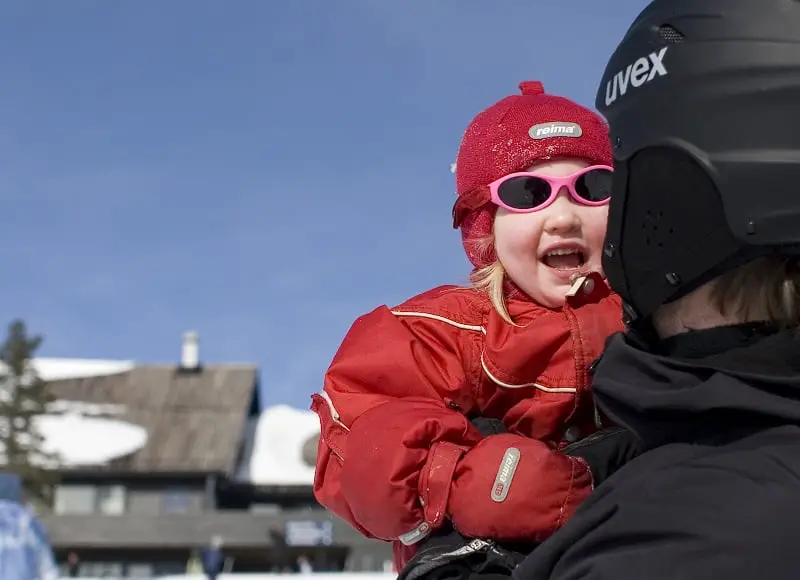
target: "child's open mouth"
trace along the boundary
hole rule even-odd
[[[578,248],[561,248],[549,251],[542,256],[541,261],[547,266],[553,269],[566,271],[581,268],[586,262],[586,258],[584,252]]]

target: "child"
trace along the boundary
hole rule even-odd
[[[471,287],[439,286],[394,308],[380,307],[354,322],[326,374],[323,392],[313,396],[312,408],[320,417],[321,433],[314,488],[318,501],[369,537],[394,541],[396,566],[401,570],[419,541],[448,521],[467,537],[537,543],[558,529],[592,489],[592,476],[585,461],[559,453],[556,449],[599,428],[587,383],[588,366],[600,354],[607,336],[622,329],[621,302],[608,288],[600,272],[610,190],[612,154],[607,126],[598,115],[565,98],[546,94],[538,81],[519,84],[522,94],[507,97],[476,116],[465,132],[455,166],[458,199],[452,212],[474,270]],[[483,438],[469,420],[477,416],[502,420],[509,432]]]

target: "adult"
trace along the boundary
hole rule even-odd
[[[80,575],[80,559],[76,552],[70,551],[67,556],[66,565],[67,577],[72,578],[78,578]]]
[[[223,570],[224,564],[224,556],[222,548],[223,542],[221,536],[215,534],[211,539],[210,544],[202,549],[201,554],[203,572],[208,580],[216,580]]]
[[[611,338],[596,369],[593,386],[599,409],[642,438],[645,452],[602,483],[560,531],[537,548],[513,573],[518,580],[614,579],[785,580],[800,578],[797,540],[800,536],[800,152],[800,3],[795,0],[655,0],[637,17],[610,60],[595,103],[609,121],[615,152],[615,173],[603,266],[611,285],[624,299],[629,332]]]
[[[59,574],[45,528],[32,509],[22,503],[22,483],[18,475],[3,472],[0,476],[0,580],[57,580]]]

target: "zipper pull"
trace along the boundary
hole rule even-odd
[[[594,375],[597,367],[601,360],[603,356],[601,353],[597,358],[592,361],[589,366],[587,371],[590,376]]]

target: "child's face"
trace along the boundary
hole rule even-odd
[[[549,308],[563,307],[567,293],[575,276],[593,271],[601,272],[601,253],[606,230],[608,206],[588,206],[577,203],[566,189],[562,189],[554,202],[543,209],[532,213],[513,213],[498,206],[493,228],[496,253],[508,275],[522,290],[538,303]],[[585,161],[574,159],[562,159],[538,163],[527,170],[553,176],[562,176],[571,174],[589,165]],[[573,250],[568,255],[556,255],[552,252],[556,249],[562,252]]]

